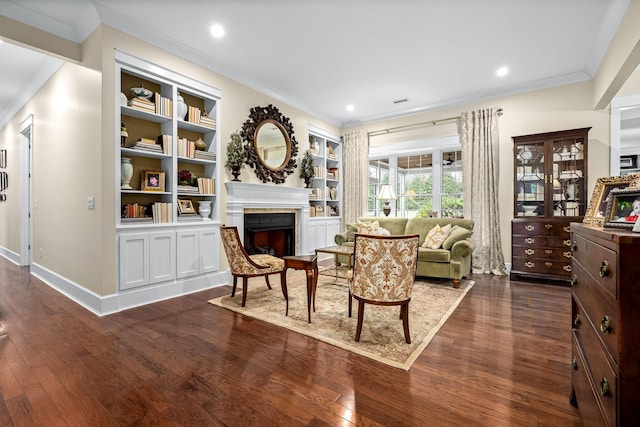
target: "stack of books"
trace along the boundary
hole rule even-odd
[[[137,141],[125,144],[125,147],[140,150],[161,153],[163,153],[163,146],[156,144],[155,140],[147,138],[141,138]]]
[[[188,110],[186,120],[191,123],[198,124],[200,124],[201,118],[201,111],[198,107],[188,106]]]
[[[153,102],[146,98],[138,97],[133,97],[128,102],[128,106],[140,110],[152,113],[156,113],[156,106]]]
[[[216,128],[216,124],[215,120],[207,116],[205,116],[201,115],[200,120],[200,125],[214,129]]]
[[[199,189],[199,188],[195,186],[183,185],[178,185],[177,190],[179,195],[180,194],[200,194]]]
[[[198,186],[199,194],[206,194],[210,195],[215,194],[215,180],[210,178],[197,178],[197,182]]]
[[[194,154],[194,158],[198,159],[214,161],[216,160],[216,156],[215,152],[211,152],[198,150],[195,150]]]
[[[198,221],[202,221],[202,217],[200,215],[196,214],[179,214],[177,220],[178,218],[178,222],[185,222]]]
[[[147,216],[147,207],[136,203],[128,204],[123,206],[122,213],[121,223],[144,223],[153,222],[153,218]]]

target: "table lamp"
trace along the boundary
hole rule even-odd
[[[390,184],[385,184],[380,188],[380,192],[377,198],[379,200],[384,200],[385,202],[383,209],[385,216],[389,216],[391,211],[390,204],[390,200],[396,200],[396,196]]]

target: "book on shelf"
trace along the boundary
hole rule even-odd
[[[140,140],[133,142],[124,144],[126,148],[129,148],[153,152],[161,153],[164,151],[160,145],[153,143],[147,143]]]
[[[143,217],[141,218],[121,218],[121,223],[124,224],[129,224],[136,223],[134,224],[147,223],[153,223],[153,218],[151,217]]]
[[[327,174],[327,178],[332,178],[330,179],[338,180],[339,178],[339,172],[338,168],[334,168],[336,167],[332,168],[329,168]]]
[[[178,153],[177,153],[179,157],[194,158],[195,148],[195,142],[191,141],[186,138],[179,138],[178,140],[177,147]]]
[[[152,207],[153,223],[166,223],[173,222],[173,212],[172,203],[162,202],[153,203]]]
[[[126,222],[131,222],[134,220],[139,220],[147,218],[152,220],[152,218],[148,216],[148,210],[146,205],[141,205],[137,203],[132,203],[130,204],[125,204],[122,208],[121,220],[127,220]]]
[[[216,121],[213,119],[209,117],[205,116],[202,116],[201,115],[199,124],[202,126],[208,127],[214,129],[216,128]]]
[[[215,180],[210,178],[197,178],[197,182],[198,186],[199,194],[204,194],[211,195],[215,194]]]
[[[173,117],[173,101],[160,95],[157,91],[155,94],[155,112],[160,115],[168,117]]]
[[[196,124],[200,124],[201,116],[201,111],[198,107],[188,106],[187,116],[187,120],[188,122]]]
[[[168,155],[172,155],[172,135],[162,134],[164,135],[159,135],[156,140],[158,145],[162,146],[162,153]]]

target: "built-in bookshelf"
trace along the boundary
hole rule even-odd
[[[327,217],[340,217],[342,208],[341,200],[342,192],[341,178],[342,146],[340,138],[336,136],[332,136],[322,130],[316,129],[310,127],[309,134],[309,138],[310,152],[312,156],[315,173],[309,197],[310,203],[310,218]]]
[[[184,214],[192,221],[219,220],[218,186],[220,169],[218,165],[219,147],[217,128],[220,99],[219,90],[168,70],[126,55],[119,55],[123,59],[117,62],[116,87],[120,89],[117,119],[119,127],[118,152],[120,167],[118,175],[118,194],[119,217],[118,226],[137,225],[142,223],[157,224],[185,224],[177,204],[192,205],[193,211],[207,215]]]

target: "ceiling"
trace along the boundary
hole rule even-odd
[[[455,106],[560,85],[589,80],[593,77],[631,0],[210,0],[0,0],[0,14],[80,43],[101,23],[123,31],[337,125],[347,126],[385,118]],[[60,65],[58,60],[4,42],[0,49],[0,127],[4,125]],[[215,23],[223,25],[227,34],[221,39],[211,38],[208,28]],[[503,65],[510,69],[509,75],[496,77],[496,70]],[[345,111],[347,103],[355,106],[352,112]]]

